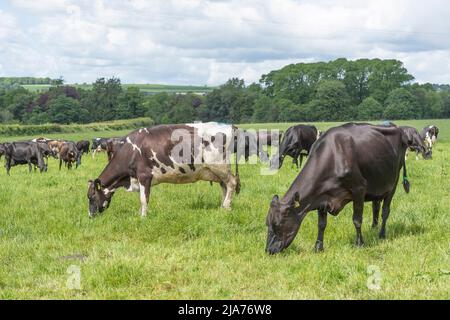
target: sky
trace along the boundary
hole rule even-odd
[[[142,83],[218,85],[233,77],[243,78],[248,83],[258,81],[262,75],[291,63],[327,61],[342,57],[350,59],[367,58],[400,59],[418,82],[450,83],[450,2],[442,0],[364,0],[273,0],[269,1],[251,0],[161,0],[0,0],[0,76],[63,77],[66,83],[90,83],[101,77],[119,77],[123,83]]]

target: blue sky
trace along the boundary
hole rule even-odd
[[[245,78],[246,82],[258,81],[261,75],[290,63],[320,61],[344,57],[351,59],[364,58],[393,58],[402,60],[418,82],[450,83],[450,3],[442,0],[415,1],[411,0],[369,0],[365,1],[349,0],[336,1],[324,0],[307,1],[285,0],[262,1],[250,0],[221,1],[183,0],[175,1],[119,0],[1,0],[0,5],[0,76],[48,76],[53,78],[63,76],[67,82],[91,82],[100,77],[116,76],[129,83],[154,83],[214,85],[221,84],[231,77]]]

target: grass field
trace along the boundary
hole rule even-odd
[[[205,86],[185,85],[173,85],[151,84],[121,84],[124,89],[128,87],[138,87],[142,92],[150,94],[154,94],[163,92],[172,93],[185,93],[189,92],[198,93],[207,93],[213,91],[214,87]],[[45,91],[49,89],[52,85],[23,85],[21,86],[31,91]],[[90,90],[93,86],[90,84],[67,84],[80,88]]]
[[[287,160],[281,171],[272,176],[260,175],[260,165],[240,166],[242,193],[234,199],[232,212],[219,209],[221,194],[219,186],[204,182],[188,185],[159,185],[152,189],[148,217],[143,219],[139,215],[139,198],[137,193],[116,192],[109,209],[101,216],[89,220],[86,192],[88,179],[96,178],[106,164],[106,155],[101,155],[94,160],[85,156],[81,167],[77,170],[58,172],[56,160],[50,160],[48,173],[28,173],[27,166],[14,167],[9,178],[1,164],[0,182],[0,299],[68,298],[75,299],[125,298],[168,299],[383,299],[450,299],[450,120],[423,121],[403,121],[419,128],[434,122],[441,130],[431,161],[416,160],[410,155],[407,165],[411,191],[407,196],[400,186],[395,195],[387,228],[387,239],[382,241],[377,239],[377,231],[370,228],[372,213],[368,203],[365,208],[363,232],[366,244],[363,248],[354,248],[355,233],[350,205],[337,217],[329,216],[325,239],[325,252],[317,254],[313,252],[317,231],[317,214],[313,211],[306,217],[293,244],[281,254],[271,257],[264,252],[267,231],[264,220],[273,194],[283,195],[298,173]],[[99,132],[87,132],[82,134],[48,135],[75,140],[103,135]],[[74,270],[80,270],[80,289],[71,289],[66,283],[73,281]],[[290,124],[244,125],[243,127],[286,129]],[[336,124],[318,122],[317,127],[323,130]],[[114,136],[128,133],[109,131],[103,136]],[[3,137],[2,141],[24,139],[28,137]],[[380,284],[378,288],[367,286],[367,282]],[[372,271],[379,270],[379,277]]]

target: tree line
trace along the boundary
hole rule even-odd
[[[272,71],[262,76],[259,82],[246,85],[242,79],[233,78],[205,95],[166,93],[146,95],[135,87],[123,87],[119,78],[97,79],[90,90],[62,84],[62,78],[46,92],[32,92],[20,87],[8,88],[0,85],[0,122],[36,124],[47,123],[83,123],[142,117],[150,117],[157,123],[178,123],[198,121],[216,121],[230,123],[310,121],[391,120],[403,119],[450,118],[450,85],[445,85],[413,83],[414,77],[407,71],[402,62],[397,60],[363,59],[352,61],[342,59],[327,62],[291,64],[279,70]]]

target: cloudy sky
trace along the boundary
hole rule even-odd
[[[444,0],[364,0],[344,0],[340,1],[322,0],[273,0],[269,1],[249,0],[161,0],[0,0],[0,76],[48,76],[54,78],[61,76],[69,83],[91,82],[100,77],[118,76],[126,83],[151,83],[217,85],[232,77],[244,78],[248,82],[257,81],[261,75],[290,63],[329,60],[340,57],[353,58],[394,58],[402,60],[418,82],[450,83],[450,4]]]

